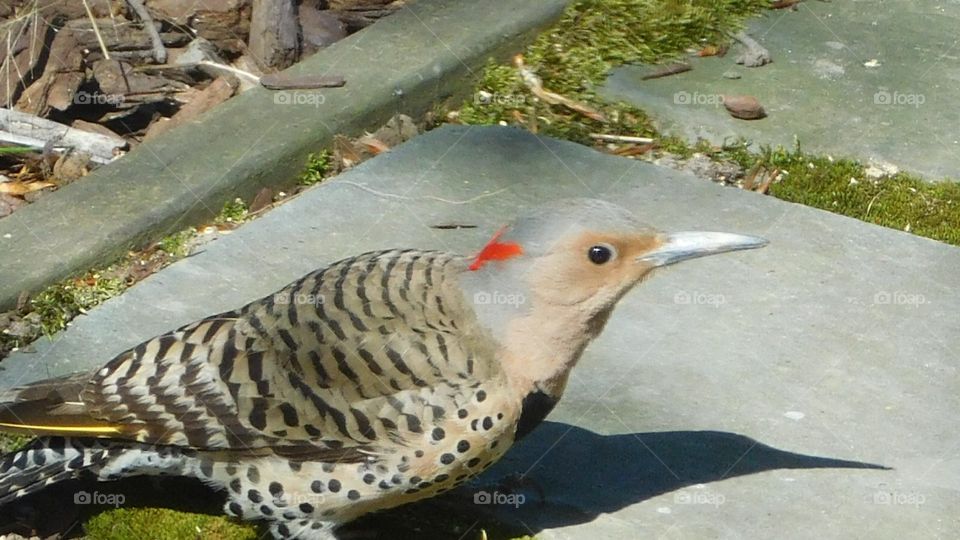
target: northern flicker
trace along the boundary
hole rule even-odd
[[[38,382],[0,394],[0,428],[38,436],[29,448],[9,455],[0,464],[0,504],[85,472],[105,481],[133,475],[169,474],[196,477],[228,494],[225,513],[241,518],[266,520],[275,538],[334,539],[337,527],[363,514],[404,504],[449,490],[485,470],[546,416],[563,392],[570,371],[589,342],[599,334],[618,300],[654,269],[694,257],[765,246],[766,241],[757,237],[711,232],[665,233],[643,226],[624,208],[599,200],[571,199],[549,203],[502,229],[473,257],[407,249],[366,253],[331,264],[237,310],[217,314],[149,340],[120,354],[95,371]]]

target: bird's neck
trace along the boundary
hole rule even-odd
[[[508,325],[502,346],[501,363],[514,391],[523,397],[531,393],[542,392],[556,400],[562,396],[571,370],[577,364],[586,346],[600,333],[610,313],[591,316],[565,306],[537,305],[527,315],[513,321]]]
[[[514,274],[510,267],[475,272],[465,271],[459,278],[468,303],[473,309],[480,324],[494,339],[498,346],[500,364],[515,395],[521,400],[531,393],[542,392],[554,400],[559,399],[565,388],[570,371],[576,364],[588,343],[600,333],[609,315],[609,308],[598,314],[596,309],[588,309],[578,304],[552,302],[532,290],[523,274]]]

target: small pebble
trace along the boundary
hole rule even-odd
[[[741,73],[735,70],[728,70],[722,74],[723,77],[727,79],[739,79],[742,77]]]

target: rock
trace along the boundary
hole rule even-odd
[[[419,133],[419,129],[411,117],[403,114],[399,114],[394,116],[384,125],[371,135],[372,137],[383,143],[388,147],[392,148],[414,137]]]
[[[652,161],[655,165],[667,167],[677,170],[688,172],[696,176],[724,184],[731,184],[743,176],[743,169],[734,162],[724,161],[716,161],[701,153],[696,153],[686,160],[681,160],[672,154],[665,154]]]
[[[15,211],[27,203],[21,199],[9,195],[4,193],[0,193],[0,218],[6,217]]]
[[[876,161],[871,161],[864,170],[864,174],[869,178],[875,180],[883,177],[895,175],[901,171],[897,166],[891,163]]]
[[[220,56],[215,46],[208,40],[201,37],[197,37],[188,44],[186,48],[171,60],[174,65],[192,66],[202,61],[211,61],[221,63],[225,62]]]
[[[299,20],[301,28],[302,50],[304,56],[312,54],[347,36],[347,29],[345,24],[336,16],[326,10],[320,10],[311,6],[301,5],[299,11]]]
[[[53,174],[59,181],[59,185],[64,185],[69,183],[86,175],[89,171],[89,167],[91,160],[91,155],[87,153],[76,151],[71,151],[59,157],[53,167]]]
[[[735,62],[746,67],[759,67],[772,62],[772,58],[768,50],[762,46],[755,40],[744,32],[739,32],[733,37],[745,47],[745,50],[735,58]]]
[[[725,96],[723,98],[723,103],[725,107],[731,115],[736,118],[748,120],[760,119],[766,116],[765,110],[756,98],[752,96],[743,95]]]
[[[741,73],[735,70],[728,70],[722,74],[723,77],[727,79],[739,79],[742,77]]]

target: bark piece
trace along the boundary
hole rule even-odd
[[[123,139],[103,136],[99,134],[81,131],[62,124],[17,111],[6,109],[0,109],[0,140],[8,142],[57,151],[72,149],[89,153],[94,161],[101,163],[110,162],[118,150],[126,147],[127,143]]]
[[[148,140],[175,127],[179,126],[194,120],[207,111],[230,98],[236,90],[238,83],[228,77],[219,77],[203,90],[197,94],[173,116],[168,120],[163,120],[153,123],[148,129],[143,140]]]
[[[299,57],[299,27],[294,0],[254,0],[250,29],[249,52],[264,70],[281,70],[295,63]]]

